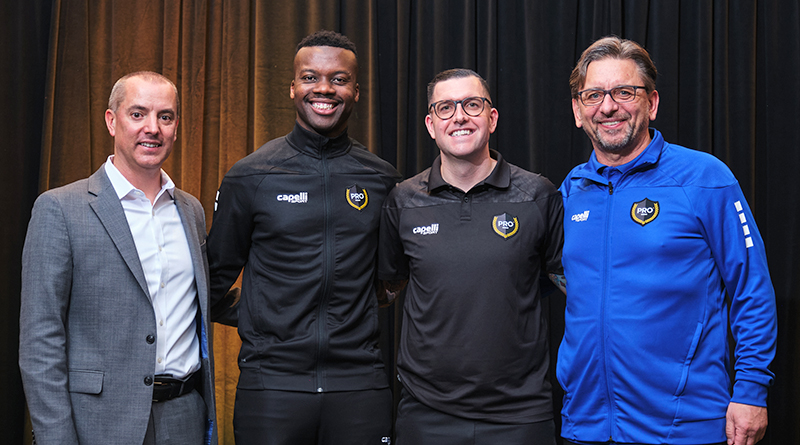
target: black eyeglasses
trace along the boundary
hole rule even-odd
[[[455,115],[458,104],[461,104],[463,112],[469,116],[476,117],[480,115],[484,109],[484,102],[488,103],[491,108],[492,103],[489,99],[482,97],[468,97],[459,101],[448,100],[444,100],[433,103],[429,107],[429,113],[431,109],[440,119],[446,120],[451,118]]]
[[[646,89],[646,86],[639,86],[623,85],[607,90],[596,88],[583,90],[578,92],[578,96],[585,107],[586,106],[595,106],[602,103],[606,95],[610,93],[612,100],[618,103],[626,103],[631,102],[637,98],[636,93],[638,89]]]

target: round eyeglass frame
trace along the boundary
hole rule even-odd
[[[466,115],[473,117],[479,116],[484,110],[486,102],[491,108],[492,103],[488,98],[477,96],[472,96],[457,101],[451,100],[443,100],[432,103],[429,107],[429,112],[432,110],[434,114],[442,120],[446,120],[452,118],[456,113],[458,105],[461,104],[462,110]],[[477,113],[473,114],[464,107],[464,103],[474,100],[481,100],[481,108]],[[445,104],[448,103],[452,104],[452,114],[443,116],[438,109],[440,104]]]

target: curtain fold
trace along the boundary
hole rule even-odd
[[[454,67],[474,68],[488,80],[500,122],[489,144],[514,164],[545,175],[558,186],[571,167],[586,160],[592,148],[572,116],[567,76],[584,48],[597,38],[611,33],[639,41],[649,50],[659,70],[660,110],[653,124],[669,141],[714,154],[732,167],[754,211],[765,241],[778,297],[780,324],[775,386],[770,393],[770,424],[764,444],[787,443],[800,434],[798,366],[792,358],[800,352],[800,332],[793,321],[800,315],[799,187],[791,180],[800,166],[797,107],[800,93],[800,7],[797,1],[589,0],[309,0],[290,2],[247,0],[145,0],[134,2],[99,0],[32,0],[28,6],[3,6],[4,22],[19,21],[13,29],[40,37],[29,44],[12,39],[13,62],[29,66],[29,71],[3,69],[3,83],[38,93],[27,97],[9,97],[12,110],[32,99],[42,106],[25,112],[33,125],[3,123],[3,134],[24,134],[23,149],[36,154],[9,158],[39,173],[15,174],[4,180],[16,202],[18,223],[3,236],[14,248],[2,251],[5,268],[16,273],[5,298],[9,323],[18,313],[20,246],[34,194],[91,175],[114,149],[102,118],[113,82],[126,73],[141,70],[160,71],[176,83],[182,101],[179,134],[173,153],[164,167],[179,187],[201,199],[210,228],[217,187],[230,166],[269,140],[287,134],[295,123],[295,110],[289,95],[295,46],[302,37],[320,28],[347,34],[358,46],[360,98],[349,124],[349,134],[392,163],[408,178],[428,167],[438,153],[425,128],[426,84],[437,72]],[[232,421],[239,343],[235,329],[214,325],[220,442],[233,444]],[[563,329],[563,299],[549,299],[552,351],[554,355]],[[392,334],[396,331],[399,310],[381,311],[387,361],[393,365]],[[555,417],[561,407],[556,383]],[[19,393],[13,404],[22,411]],[[15,337],[4,342],[11,351]]]

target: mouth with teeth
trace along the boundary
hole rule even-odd
[[[602,128],[609,130],[614,130],[623,126],[627,123],[631,116],[626,113],[622,113],[618,112],[611,116],[604,116],[601,118],[596,115],[594,120],[595,124]]]
[[[467,136],[473,133],[473,131],[472,130],[464,129],[460,129],[450,133],[450,136],[453,137]]]
[[[161,146],[161,144],[157,143],[141,142],[138,144],[147,148],[156,148]]]
[[[325,114],[332,111],[336,108],[338,104],[334,103],[326,102],[321,102],[311,101],[311,107],[316,111]]]

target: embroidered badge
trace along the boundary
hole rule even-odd
[[[643,226],[653,221],[658,217],[660,210],[659,203],[645,198],[644,200],[634,203],[630,213],[633,221]]]
[[[506,239],[514,235],[518,231],[519,225],[517,218],[511,215],[505,213],[500,215],[494,216],[492,224],[494,232]]]
[[[366,190],[359,187],[356,183],[346,190],[346,198],[348,203],[354,208],[360,211],[367,206],[368,202],[368,195]]]

